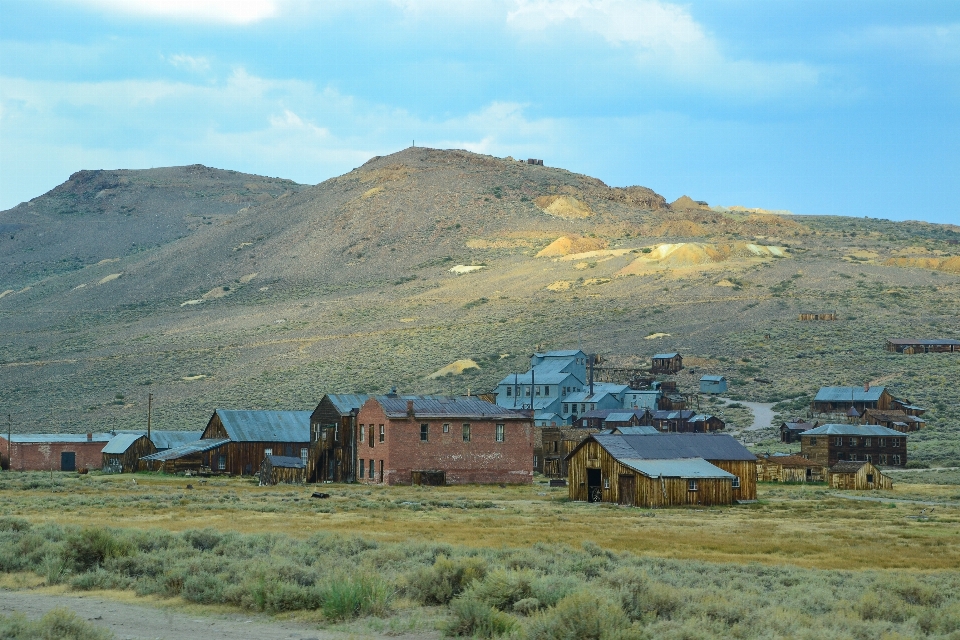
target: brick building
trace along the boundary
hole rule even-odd
[[[11,468],[18,471],[48,471],[52,470],[73,471],[80,469],[100,469],[102,464],[102,449],[116,435],[109,433],[89,433],[85,434],[12,434],[12,443],[4,436],[0,436],[0,460],[4,469]],[[12,468],[10,463],[12,457]]]
[[[848,461],[868,462],[884,466],[905,466],[907,461],[907,434],[878,425],[827,424],[800,433],[801,455],[826,467],[833,467],[837,462]]]
[[[534,427],[530,413],[517,411],[474,398],[407,396],[372,396],[361,407],[356,418],[357,481],[361,482],[395,484],[531,483],[533,475]]]

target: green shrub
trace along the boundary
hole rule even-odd
[[[484,577],[486,573],[486,564],[481,558],[471,557],[451,559],[444,555],[439,555],[431,567],[420,567],[405,579],[405,592],[413,599],[423,604],[430,605],[446,604],[459,595],[473,582]]]
[[[67,536],[63,549],[63,556],[71,568],[78,573],[85,572],[98,567],[107,559],[127,555],[132,551],[132,545],[127,541],[118,537],[113,531],[101,528],[86,528]]]
[[[384,615],[389,611],[394,593],[384,581],[375,576],[361,574],[356,577],[343,577],[332,580],[323,588],[319,589],[320,607],[325,617],[331,620],[345,620],[368,615]]]
[[[530,640],[608,640],[621,637],[630,626],[629,620],[617,603],[615,596],[608,592],[589,592],[581,591],[565,597],[553,607],[534,616],[527,629]]]
[[[127,589],[133,584],[131,580],[105,570],[100,567],[95,570],[78,575],[69,581],[71,589],[82,591],[88,590],[111,589]]]
[[[517,619],[494,608],[468,597],[458,597],[450,603],[451,617],[443,629],[445,635],[453,637],[496,638],[518,630]]]
[[[12,640],[109,640],[115,637],[109,630],[97,627],[83,620],[74,613],[66,609],[58,608],[51,611],[36,621],[31,621],[21,614],[14,614],[9,617],[0,614],[0,638]]]
[[[515,571],[495,570],[482,579],[473,583],[464,593],[464,598],[472,599],[501,611],[511,610],[516,602],[533,597],[532,584],[536,576],[531,571]]]
[[[206,573],[200,573],[191,575],[184,579],[180,594],[185,600],[202,604],[219,604],[224,602],[224,582],[220,576],[213,575]]]

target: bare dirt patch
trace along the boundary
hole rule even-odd
[[[593,212],[588,205],[570,196],[541,196],[535,200],[536,205],[541,208],[544,212],[557,217],[565,219],[577,219],[588,218],[594,215]]]

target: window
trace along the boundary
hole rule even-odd
[[[878,443],[881,448],[886,446],[886,439],[884,438],[879,438],[879,439]]]
[[[534,454],[533,461],[533,465],[535,470],[538,464],[538,457],[535,455]]]
[[[585,404],[581,404],[580,407],[581,413],[587,412],[586,411],[586,406]]]
[[[363,479],[364,475],[365,467],[364,461],[361,457],[358,461],[357,469],[359,470],[358,477],[358,479]]]
[[[509,385],[506,389],[506,395],[507,397],[511,397],[512,395],[512,387],[509,387]]]
[[[444,434],[445,433],[449,433],[450,426],[449,423],[444,423],[442,429]]]
[[[361,424],[359,425],[358,434],[359,438],[358,436],[359,443],[364,443],[365,439],[365,425]]]
[[[372,458],[369,461],[369,467],[368,478],[370,479],[374,479],[375,469],[375,462]]]
[[[893,460],[892,464],[895,465],[900,465],[901,463],[901,456],[899,455],[895,455],[891,457],[893,458]]]
[[[545,386],[544,389],[544,396],[550,396],[550,388],[549,386]]]
[[[505,424],[497,424],[495,430],[495,442],[504,442],[505,436]]]
[[[817,444],[817,439],[814,435],[814,437],[810,437],[809,442],[810,445],[813,446]]]
[[[901,445],[900,438],[894,438],[893,441],[893,445],[891,445],[895,448],[899,448]]]
[[[865,457],[867,462],[873,463],[872,455],[868,454]]]
[[[541,394],[541,387],[539,386],[537,386],[535,390],[535,394],[536,396],[540,396]]]
[[[308,448],[301,448],[300,451],[300,456],[301,460],[305,466],[307,465],[308,455]]]
[[[420,426],[420,438],[421,442],[429,442],[429,424],[423,422]]]
[[[872,446],[872,438],[865,438],[864,446],[868,447]]]
[[[381,424],[379,426],[379,442],[383,443],[384,441],[385,443],[385,425]]]
[[[469,423],[464,423],[462,426],[462,437],[464,442],[470,442],[471,438],[471,428]]]
[[[264,451],[264,456],[269,456],[273,454],[272,448],[265,448]]]
[[[837,437],[836,440],[836,446],[842,446],[843,442],[843,441],[842,437]]]
[[[218,470],[225,470],[226,466],[226,456],[224,455],[219,455],[218,458],[218,462],[217,466]]]
[[[526,397],[530,397],[530,387],[524,387],[525,395]]]
[[[736,476],[732,479],[732,488],[735,489],[739,489],[740,487],[740,478]]]
[[[369,438],[368,442],[370,447],[374,447],[375,442],[374,433],[374,429],[375,429],[374,425],[369,425]]]
[[[334,441],[338,441],[340,440],[339,431],[339,423],[335,423],[334,426]]]
[[[696,480],[688,480],[688,491],[698,491],[698,485]]]
[[[887,455],[882,453],[879,457],[879,462],[882,466],[883,465],[887,464]]]
[[[287,457],[292,457],[293,455],[293,445],[291,444],[286,444],[284,450],[284,455]]]
[[[873,478],[873,474],[867,474],[866,476],[866,480],[868,483],[872,483],[874,482]]]
[[[604,489],[609,489],[610,487],[610,482],[609,478],[605,478],[603,482],[603,485]]]
[[[591,410],[596,410],[596,405],[597,404],[593,403],[591,405]]]
[[[857,439],[858,438],[852,437],[850,439],[850,446],[853,447],[857,445]]]
[[[569,413],[569,404],[563,404],[563,413]]]

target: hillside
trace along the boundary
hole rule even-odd
[[[956,425],[960,412],[948,381],[960,379],[960,358],[948,354],[906,357],[884,352],[887,337],[959,337],[960,275],[954,272],[960,228],[883,220],[777,215],[754,210],[711,208],[687,197],[671,205],[648,187],[611,188],[599,180],[558,169],[464,152],[408,148],[315,186],[197,166],[141,171],[83,171],[47,194],[0,214],[0,327],[2,355],[0,400],[20,431],[131,428],[144,423],[147,392],[155,394],[155,423],[161,428],[196,428],[217,408],[309,408],[326,391],[384,391],[395,385],[408,392],[486,391],[504,374],[523,368],[532,349],[582,345],[614,359],[641,361],[658,350],[680,349],[694,370],[680,378],[688,389],[701,372],[727,374],[741,398],[786,402],[783,411],[796,411],[821,384],[884,384],[930,408],[930,429],[916,440],[923,459],[960,462]],[[838,310],[840,322],[800,323],[799,311]],[[452,375],[429,377],[457,360],[472,360],[478,367],[452,367]]]

